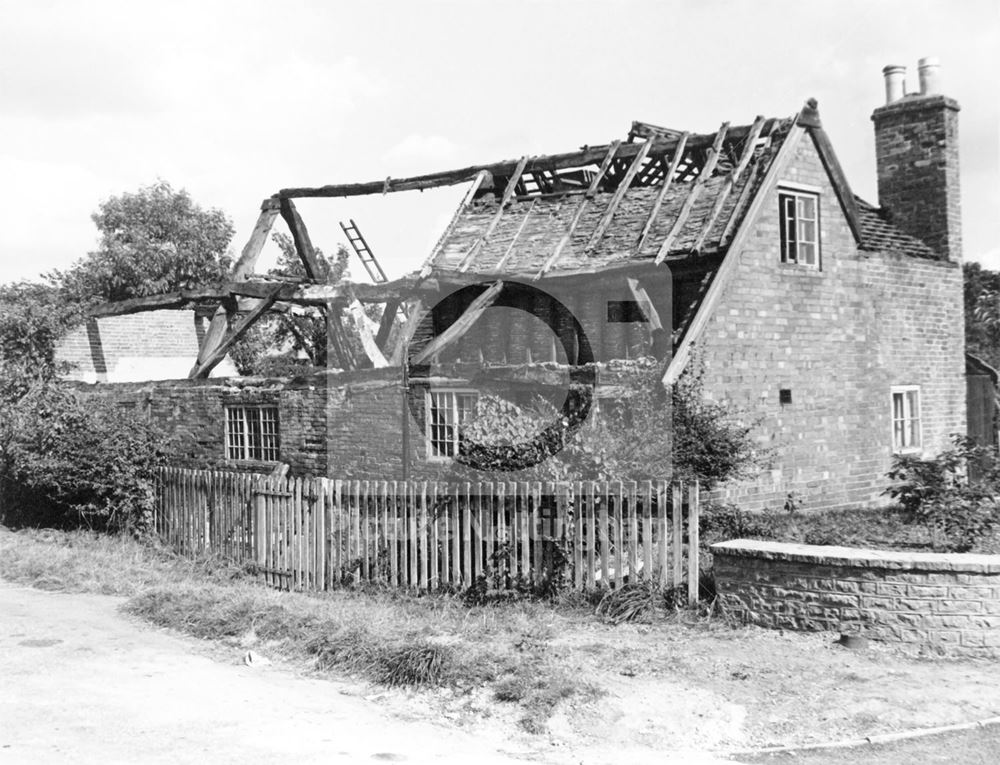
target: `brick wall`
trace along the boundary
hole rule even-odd
[[[783,180],[820,188],[821,270],[781,263],[777,190],[766,199],[755,230],[739,257],[738,272],[727,286],[696,347],[692,365],[704,364],[706,391],[710,398],[730,402],[756,424],[758,443],[771,453],[758,480],[725,486],[714,498],[739,503],[749,509],[780,506],[791,491],[804,508],[833,508],[880,502],[892,456],[891,385],[920,385],[924,450],[929,456],[949,445],[949,433],[965,433],[965,400],[962,271],[957,264],[858,249],[811,139],[805,135]],[[779,389],[791,389],[792,404],[779,404]]]
[[[270,470],[271,464],[227,461],[225,449],[225,404],[275,403],[278,407],[280,461],[287,462],[295,473],[325,475],[327,466],[326,443],[326,381],[323,375],[292,380],[265,380],[257,378],[235,378],[200,380],[185,379],[138,383],[72,384],[84,396],[100,396],[124,407],[134,408],[162,428],[171,439],[172,464],[194,468],[221,468]]]
[[[1000,656],[1000,556],[888,552],[739,540],[712,545],[716,585],[722,610],[737,620],[766,627],[808,631],[830,631],[859,634],[877,641],[901,643],[914,649],[968,655]]]

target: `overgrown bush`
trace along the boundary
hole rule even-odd
[[[706,503],[699,516],[699,537],[707,543],[711,543],[736,539],[777,539],[781,524],[772,512],[751,513],[743,510],[734,504]]]
[[[85,398],[55,383],[43,382],[33,385],[23,396],[5,406],[0,424],[0,513],[4,522],[15,525],[81,526],[101,530],[140,532],[148,525],[155,504],[155,469],[164,462],[166,451],[162,434],[138,415],[100,400]]]
[[[672,419],[674,431],[674,477],[685,480],[697,480],[708,486],[739,478],[748,478],[755,474],[764,455],[751,436],[755,423],[728,403],[710,400],[705,396],[703,379],[704,369],[696,358],[694,363],[672,389]]]
[[[896,483],[886,491],[914,521],[928,525],[937,533],[936,545],[944,549],[961,552],[971,549],[980,540],[994,531],[1000,522],[1000,463],[993,451],[975,445],[965,436],[953,436],[954,447],[931,459],[922,459],[909,455],[897,455],[887,476]],[[967,468],[975,462],[982,476],[973,485],[968,481]]]
[[[745,422],[731,406],[706,400],[701,374],[696,368],[668,392],[662,385],[660,367],[651,359],[634,361],[629,368],[611,370],[615,377],[614,394],[594,401],[588,418],[575,433],[569,433],[566,419],[562,429],[547,427],[560,421],[560,412],[541,396],[522,406],[494,395],[481,396],[471,418],[463,426],[459,460],[452,466],[450,478],[458,480],[483,480],[482,471],[470,471],[462,462],[473,464],[501,479],[556,481],[577,480],[642,480],[670,478],[700,481],[706,486],[755,473],[762,455],[751,435],[753,424]]]

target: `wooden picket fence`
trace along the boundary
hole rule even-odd
[[[561,585],[584,589],[620,586],[626,582],[651,581],[665,587],[679,587],[686,579],[690,598],[697,598],[699,486],[665,482],[530,482],[460,483],[343,480],[295,477],[283,478],[227,472],[166,468],[161,470],[155,527],[160,536],[179,551],[189,554],[215,553],[237,563],[253,562],[269,585],[287,589],[327,589],[344,584],[372,582],[424,591],[442,588],[465,588],[485,576],[489,587],[546,586],[559,576]]]

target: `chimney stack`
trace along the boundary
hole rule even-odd
[[[893,224],[907,233],[923,241],[944,259],[961,262],[961,225],[958,142],[958,103],[940,92],[938,58],[928,57],[920,60],[918,65],[920,93],[905,94],[905,67],[894,65],[883,68],[887,103],[875,109],[872,118],[875,129],[879,203],[888,213]]]

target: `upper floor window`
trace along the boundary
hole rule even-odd
[[[899,453],[921,451],[921,423],[920,390],[919,386],[894,386],[891,391],[892,401],[893,451]]]
[[[279,458],[278,413],[277,407],[273,405],[227,405],[226,410],[226,455],[229,460],[276,462]]]
[[[791,263],[814,268],[819,268],[819,213],[818,194],[798,190],[780,189],[779,194],[781,248],[781,259],[783,263]]]
[[[447,390],[433,390],[428,392],[426,426],[427,455],[430,460],[454,458],[458,454],[460,439],[460,427],[474,412],[478,394],[473,391]]]

